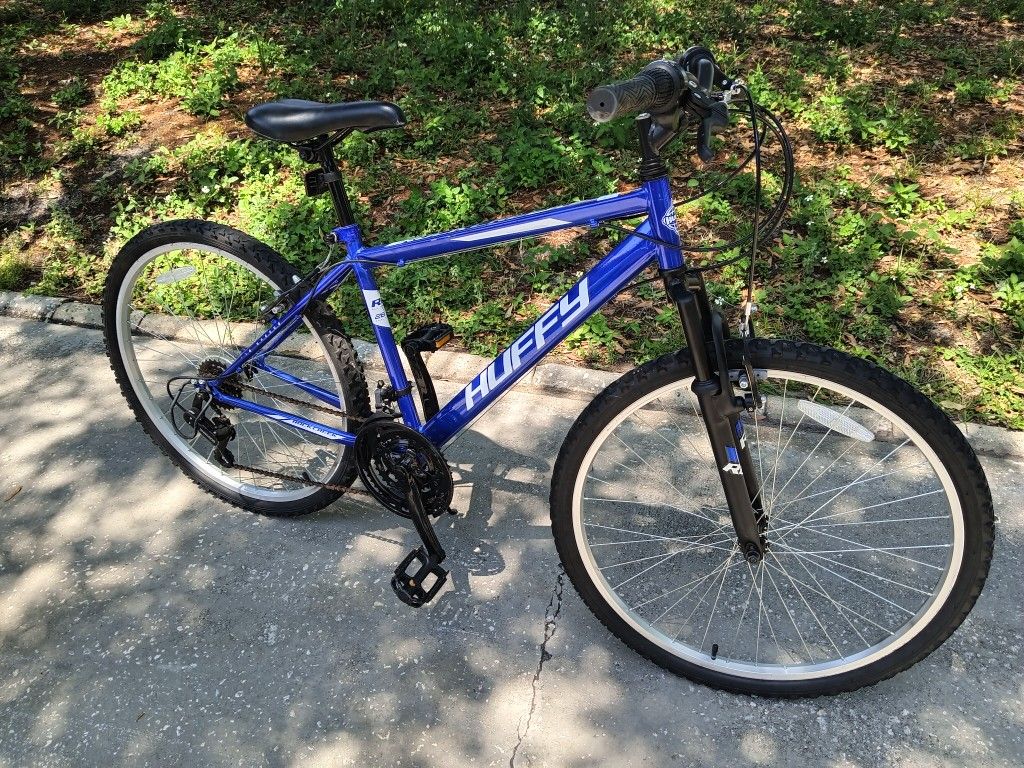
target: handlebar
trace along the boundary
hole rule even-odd
[[[661,60],[651,63],[632,79],[598,87],[591,92],[586,105],[589,114],[595,122],[604,123],[623,115],[642,112],[659,113],[677,106],[681,95],[681,72],[674,62]]]
[[[713,55],[706,47],[691,47],[675,61],[659,60],[651,63],[632,79],[598,87],[590,93],[585,107],[594,122],[603,123],[628,114],[650,113],[654,119],[658,135],[653,137],[656,147],[665,144],[676,134],[683,113],[694,116],[700,120],[697,133],[698,155],[706,163],[715,157],[710,143],[712,135],[729,124],[728,104],[724,94],[714,95],[714,89],[729,90],[735,81],[727,77],[718,66]]]

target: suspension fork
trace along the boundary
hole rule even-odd
[[[724,330],[721,317],[710,309],[702,278],[680,268],[661,272],[666,289],[678,309],[688,347],[693,359],[695,378],[691,388],[697,399],[709,438],[740,549],[746,560],[752,564],[760,562],[764,555],[765,543],[761,533],[764,517],[761,507],[761,495],[740,416],[749,405],[744,398],[734,396],[728,372],[724,346]],[[715,361],[708,358],[709,341],[715,351]]]

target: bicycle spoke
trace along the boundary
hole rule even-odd
[[[771,502],[773,508],[775,502],[787,488],[807,463],[815,454],[828,437],[835,431],[830,426],[818,442],[805,457],[801,463],[774,497]],[[790,438],[790,442],[793,436],[806,414],[802,414],[800,420],[794,428],[793,433]],[[855,401],[851,400],[841,415],[846,415]],[[820,386],[814,397],[810,398],[813,403],[815,398],[820,391]]]
[[[901,503],[945,492],[941,489],[932,491],[906,496],[855,509],[835,513],[814,519],[815,525],[806,524],[802,526],[795,523],[782,526],[776,529],[777,532],[800,528],[825,527],[844,525],[866,524],[864,522],[898,522],[894,519],[874,521],[864,521],[852,523],[838,523],[821,525],[820,521],[831,519],[836,517],[864,512],[893,504]],[[917,518],[905,518],[902,520],[949,519],[944,517],[919,517]]]
[[[776,497],[775,489],[777,476],[777,471],[780,459],[780,455],[782,434],[782,425],[784,422],[789,380],[787,379],[784,384],[782,399],[782,407],[779,422],[779,432],[776,446],[775,463],[771,471],[772,481],[772,486],[771,499],[773,502]],[[769,515],[772,510],[769,507]]]
[[[725,583],[727,569],[723,569],[722,572],[721,577],[713,606],[708,618],[704,634],[701,641],[700,647],[702,648],[706,647],[707,637],[718,606],[721,595],[722,589]]]
[[[813,518],[818,513],[845,493],[857,482],[863,478],[869,472],[877,466],[885,461],[909,443],[909,439],[907,439],[884,457],[878,460],[856,478],[850,483],[838,489],[836,493],[801,520],[795,527],[798,528]]]
[[[800,630],[798,625],[769,569],[766,566],[763,570],[767,575],[776,593],[779,597],[780,602],[796,632],[799,639],[807,655],[808,660],[813,663],[813,657]]]
[[[881,625],[864,615],[834,600],[820,582],[801,560],[797,558],[795,562],[800,565],[814,583],[817,589],[795,577],[791,577],[799,584],[803,586],[809,591],[822,597],[829,601],[839,614],[860,638],[866,649],[871,643],[863,637],[856,625],[852,623],[845,614],[849,613],[891,635],[894,630]],[[781,568],[781,561],[776,562]]]
[[[894,602],[857,582],[850,579],[837,572],[815,559],[807,556],[814,553],[806,553],[795,551],[791,553],[795,555],[800,559],[806,561],[855,587],[904,612],[913,617],[914,612]]]
[[[836,559],[823,557],[821,553],[795,550],[801,554],[811,556],[828,562],[833,565],[842,567],[865,575],[870,577],[926,596],[931,596],[928,592],[880,575],[876,573],[858,568],[842,561]]]
[[[651,623],[656,624],[675,608],[676,606],[703,584],[710,578],[715,578],[719,574],[720,570],[727,570],[733,566],[732,559],[733,550],[729,550],[729,553],[723,562],[714,569],[706,574],[691,581],[681,586],[644,603],[634,606],[634,609],[648,603],[687,587],[691,587],[688,590],[667,608],[656,618]]]
[[[719,524],[712,519],[708,517],[687,509],[663,502],[657,505],[665,507],[697,518],[703,521],[721,528]],[[596,497],[585,497],[586,500],[600,502],[626,504],[632,504],[646,506],[657,506],[652,503],[645,503],[637,500],[615,499]]]
[[[600,570],[605,571],[614,568],[665,557],[661,552],[659,554],[647,556],[626,561],[618,562],[607,565],[601,567]],[[674,555],[706,548],[713,544],[717,544],[726,543],[727,539],[707,544],[703,544],[699,542],[690,542],[688,546],[672,551],[669,555]],[[713,547],[717,549],[720,547]]]
[[[655,534],[651,534],[641,531],[593,523],[585,523],[586,527],[610,530],[648,537],[655,540],[664,541],[671,541],[682,540],[677,537],[668,537]]]
[[[634,415],[637,419],[643,423],[648,429],[659,437],[666,441],[673,451],[678,451],[680,447],[671,440],[652,426],[641,416],[638,410]],[[693,456],[699,456],[701,453],[690,437],[688,430],[684,430],[681,425],[673,420],[680,437],[687,441],[693,451]]]
[[[342,449],[334,443],[314,437],[294,427],[243,409],[221,409],[236,430],[230,448],[241,465],[253,467],[252,471],[222,466],[213,457],[216,448],[206,439],[177,434],[183,418],[174,412],[166,390],[169,377],[181,377],[185,399],[178,405],[184,410],[191,406],[193,396],[187,388],[202,364],[212,360],[226,366],[261,332],[255,319],[257,310],[271,299],[274,286],[249,263],[189,244],[176,251],[166,249],[138,262],[123,294],[132,298],[118,309],[122,322],[141,311],[151,320],[143,330],[135,321],[123,344],[133,353],[126,367],[136,366],[136,390],[172,443],[181,452],[196,454],[195,465],[216,483],[236,484],[241,493],[271,499],[300,498],[317,492],[318,488],[299,479],[291,482],[259,474],[258,469],[322,482],[329,479]],[[333,393],[341,386],[321,346],[319,356],[273,359],[276,367]],[[259,371],[250,371],[251,378],[242,380],[257,390],[250,400],[293,414],[298,407],[279,399],[296,391],[295,385]],[[191,269],[163,281],[162,276]]]
[[[821,530],[805,529],[806,531],[814,534],[850,544],[857,545],[858,549],[848,550],[836,550],[840,551],[869,552],[877,551],[882,552],[896,558],[907,561],[926,567],[937,570],[942,570],[941,567],[933,565],[902,555],[896,554],[896,550],[905,549],[909,547],[885,548],[874,548],[857,541]],[[781,538],[776,542],[776,546],[785,546],[785,541]],[[948,547],[952,545],[939,545],[942,547]]]
[[[919,630],[930,600],[948,577],[953,508],[946,499],[948,486],[914,432],[894,422],[868,398],[832,388],[824,378],[780,373],[766,370],[765,390],[776,393],[777,416],[766,419],[757,411],[744,420],[759,496],[768,516],[766,556],[754,566],[740,556],[709,443],[702,445],[684,424],[704,425],[687,381],[678,383],[678,395],[660,390],[639,401],[602,433],[603,447],[594,453],[583,474],[589,485],[577,492],[590,572],[599,590],[613,596],[623,620],[691,664],[730,673],[779,680],[821,677],[891,652],[887,639]],[[804,401],[854,420],[880,437],[870,441],[852,439],[813,418]]]
[[[802,592],[781,561],[776,560],[775,564],[790,583],[800,599],[803,603],[820,629],[822,633],[827,639],[841,659],[845,658],[844,654],[829,634],[825,625],[821,620],[816,612],[807,600]],[[770,565],[766,558],[765,563],[766,568]]]
[[[709,574],[710,579],[701,595],[690,612],[683,621],[681,627],[675,634],[672,639],[676,640],[679,634],[688,624],[705,599],[713,588],[719,576],[724,579],[725,575],[729,568],[736,564],[731,558],[736,551],[735,546],[724,562],[716,569]],[[703,644],[697,647],[703,648]]]
[[[737,626],[736,631],[733,637],[733,643],[735,644],[739,638],[739,634],[749,606],[752,595],[753,596],[756,584],[756,580],[751,566],[747,563],[747,569],[750,576],[751,583],[739,618],[737,622]]]
[[[820,525],[804,525],[804,529],[811,530],[819,528],[838,527],[844,527],[864,525],[890,524],[919,521],[936,520],[949,520],[949,516],[921,516],[919,517],[901,518],[874,520],[850,522],[851,523],[828,523]]]
[[[639,455],[636,451],[621,440],[618,436],[613,433],[613,437],[624,447],[636,456],[651,472],[655,474],[655,479],[663,485],[669,487],[677,494],[679,498],[685,498],[686,495],[670,482],[661,477],[658,477],[658,474],[650,464]],[[614,462],[627,469],[631,469],[620,462]],[[687,512],[698,517],[704,517],[693,512]],[[636,475],[636,470],[632,470]],[[710,521],[710,518],[704,518],[706,519]]]

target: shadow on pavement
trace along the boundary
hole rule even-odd
[[[22,485],[0,513],[0,765],[507,765],[515,749],[516,765],[821,765],[842,766],[964,764],[1021,764],[1020,585],[1008,554],[1022,536],[1019,497],[997,489],[1002,536],[989,586],[971,619],[941,650],[906,673],[863,692],[813,701],[770,701],[719,693],[670,675],[627,650],[590,615],[567,583],[562,584],[547,519],[548,482],[557,447],[583,403],[514,393],[451,448],[460,514],[439,521],[439,535],[450,554],[451,586],[434,604],[416,612],[398,602],[388,585],[393,567],[416,541],[406,522],[361,500],[344,499],[316,515],[292,520],[266,519],[227,506],[203,493],[171,467],[134,423],[116,390],[96,332],[0,318],[0,358],[8,382],[0,410],[0,498]],[[1011,488],[1020,464],[992,461],[987,464],[995,488]]]

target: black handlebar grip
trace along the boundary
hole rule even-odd
[[[677,67],[673,62],[659,61],[649,65],[636,76],[629,80],[598,87],[589,95],[586,106],[589,115],[595,122],[603,123],[626,114],[645,112],[658,113],[676,105],[680,95],[680,78]]]

